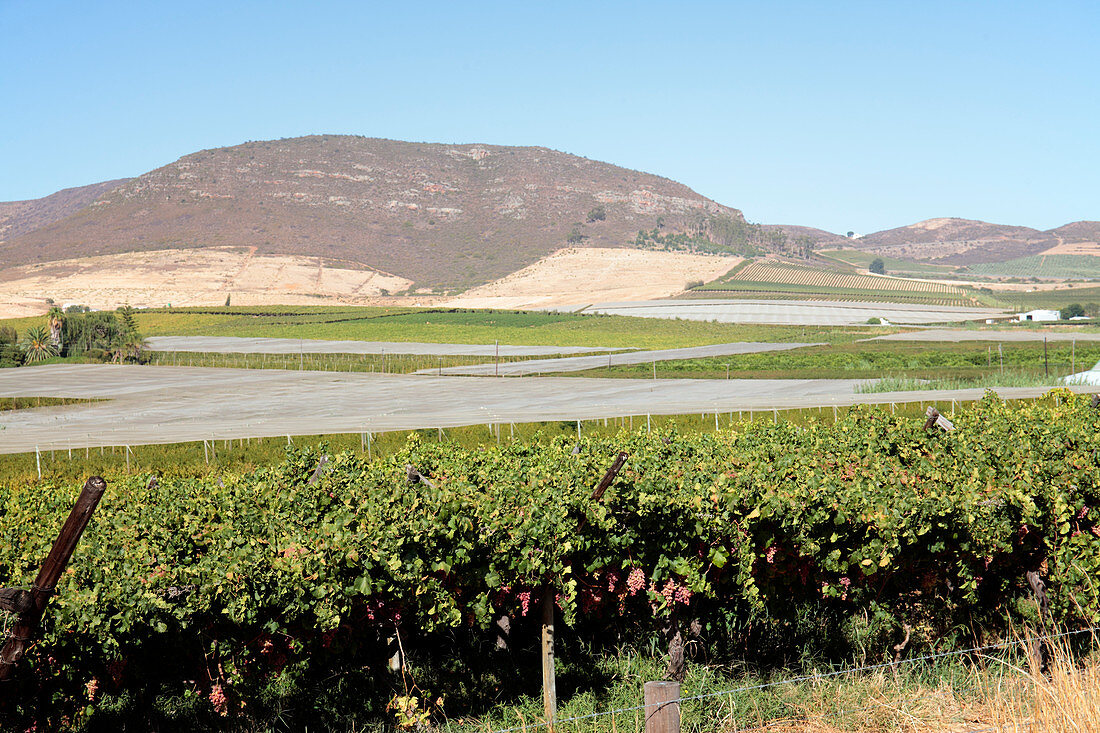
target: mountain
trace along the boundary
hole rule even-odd
[[[1096,243],[1100,242],[1100,221],[1076,221],[1048,231],[1047,233],[1063,239],[1068,242],[1092,242]]]
[[[933,260],[939,263],[960,265],[1000,261],[1037,254],[1057,244],[1056,235],[1025,227],[1011,226],[958,218],[935,218],[905,226],[873,233],[849,241],[854,248],[894,257],[921,260]]]
[[[0,246],[5,241],[61,220],[85,207],[107,192],[131,179],[119,179],[80,187],[65,189],[39,199],[8,202],[0,202]]]
[[[459,289],[501,278],[565,246],[629,246],[642,229],[697,236],[711,223],[744,225],[742,212],[718,204],[668,179],[540,147],[511,147],[477,144],[447,145],[328,135],[259,142],[198,152],[133,179],[101,185],[78,203],[71,194],[69,216],[38,217],[36,226],[19,225],[27,216],[16,212],[11,237],[0,245],[0,257],[7,265],[23,265],[72,258],[142,251],[222,246],[254,247],[261,254],[309,256],[340,267],[376,269],[414,282],[417,288]]]

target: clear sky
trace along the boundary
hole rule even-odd
[[[864,233],[942,215],[1046,228],[1100,214],[1100,2],[921,2],[818,0],[814,2],[453,2],[69,2],[0,0],[0,200],[34,198],[67,187],[143,173],[199,149],[315,133],[347,133],[418,141],[540,145],[666,176],[744,212],[751,221],[801,224]]]

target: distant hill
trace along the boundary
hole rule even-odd
[[[118,179],[112,181],[65,189],[42,198],[24,201],[0,202],[0,243],[30,232],[63,219],[88,205],[107,192],[131,179]]]
[[[960,265],[988,262],[997,262],[1036,254],[1058,243],[1057,238],[1050,233],[1025,227],[994,224],[980,221],[957,218],[936,218],[897,228],[872,233],[850,241],[852,247],[893,257]]]
[[[31,227],[25,214],[15,213],[10,237],[0,247],[0,257],[8,266],[134,251],[233,245],[256,247],[259,253],[318,257],[344,267],[369,267],[412,280],[418,288],[458,289],[499,279],[565,246],[629,246],[642,229],[698,236],[712,222],[744,224],[741,212],[710,200],[669,179],[538,147],[414,143],[349,136],[313,136],[241,145],[198,152],[133,179],[74,190],[89,192],[79,201],[69,194],[65,217],[41,215]]]
[[[1068,242],[1100,242],[1100,221],[1076,221],[1048,231],[1049,234],[1065,239]]]
[[[92,256],[212,248],[205,259],[226,267],[226,246],[264,259],[265,267],[279,267],[279,257],[294,257],[294,270],[375,272],[381,279],[350,294],[359,295],[375,287],[419,294],[460,291],[504,278],[563,248],[611,247],[749,255],[772,253],[804,258],[810,249],[856,249],[878,256],[941,265],[966,265],[1003,262],[1050,252],[1075,256],[1100,253],[1100,221],[1079,221],[1048,231],[956,218],[938,218],[854,238],[801,225],[749,225],[739,210],[711,201],[676,181],[540,147],[417,143],[349,136],[322,135],[245,144],[197,152],[137,177],[68,189],[38,200],[0,203],[0,261],[6,269],[66,261],[65,271],[80,269],[76,263]],[[294,295],[309,298],[324,290],[320,273],[310,283],[295,279]],[[242,285],[231,268],[223,277],[225,290]],[[39,276],[29,271],[0,276],[0,280]],[[238,268],[242,273],[256,268],[248,258]],[[268,273],[272,283],[284,282],[282,275]],[[173,262],[185,255],[163,254]]]

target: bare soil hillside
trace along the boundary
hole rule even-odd
[[[186,250],[169,250],[91,257],[0,270],[0,318],[42,314],[49,308],[47,297],[60,305],[85,305],[98,309],[110,309],[126,303],[138,307],[223,305],[228,296],[235,305],[348,303],[367,304],[410,286],[410,280],[368,269],[350,269],[320,258],[257,254],[254,248],[229,247]]]
[[[629,301],[668,297],[682,292],[691,281],[707,282],[723,275],[741,261],[741,257],[605,248],[568,248],[557,252],[498,281],[476,288],[442,304],[447,306],[478,308],[534,308],[608,301]]]

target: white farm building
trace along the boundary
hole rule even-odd
[[[1056,310],[1033,310],[1023,313],[1016,314],[1015,319],[1017,322],[1038,321],[1056,321],[1061,320],[1060,311]]]

